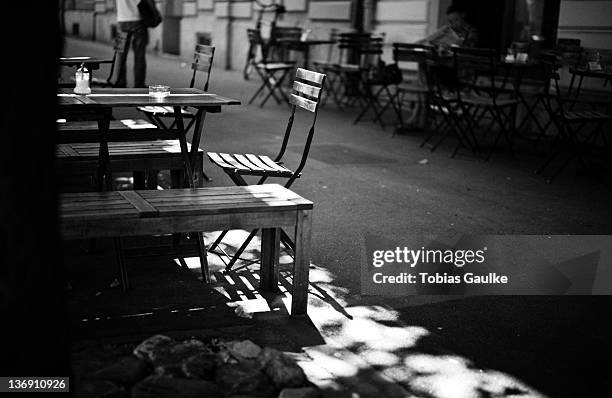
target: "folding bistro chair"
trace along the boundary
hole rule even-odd
[[[587,151],[596,147],[598,137],[603,142],[603,147],[609,146],[610,125],[612,121],[612,115],[609,111],[609,103],[603,103],[599,101],[585,101],[573,96],[562,96],[559,86],[559,76],[557,72],[560,66],[555,54],[541,54],[541,63],[545,74],[553,84],[552,94],[543,97],[543,102],[556,129],[557,133],[552,153],[536,171],[536,174],[541,174],[559,155],[566,155],[561,165],[545,180],[548,184],[573,161],[577,161],[582,168],[587,169]],[[583,135],[584,128],[590,125],[593,127]],[[602,127],[608,123],[608,130]]]
[[[472,133],[467,131],[463,111],[456,96],[457,82],[453,75],[449,76],[449,70],[448,59],[440,59],[435,52],[430,52],[424,66],[428,93],[427,97],[429,104],[426,114],[429,133],[419,146],[424,148],[434,137],[438,137],[431,146],[429,151],[434,152],[446,139],[453,136],[457,139],[457,143],[450,157],[455,156],[460,148],[466,148],[476,153],[475,141],[470,137]]]
[[[115,83],[113,80],[115,74],[115,70],[120,54],[126,51],[127,36],[119,34],[113,40],[114,43],[113,48],[114,51],[111,64],[110,65],[110,70],[107,78],[103,78],[97,77],[92,75],[90,83],[91,87],[113,87]]]
[[[401,76],[399,69],[395,69],[395,64],[386,65],[382,62],[381,58],[383,50],[384,35],[379,36],[374,36],[361,42],[362,46],[357,50],[361,56],[361,63],[358,83],[357,88],[358,93],[361,97],[362,109],[353,122],[355,125],[366,115],[369,110],[372,110],[374,114],[374,121],[378,121],[380,125],[384,128],[384,123],[382,119],[382,115],[387,108],[381,103],[381,95],[386,94],[389,103],[394,96],[389,89],[390,85],[399,83]]]
[[[417,119],[420,113],[426,120],[429,109],[429,102],[428,98],[429,88],[426,81],[427,77],[425,67],[427,60],[431,58],[433,47],[428,45],[408,43],[393,43],[393,58],[395,67],[400,73],[401,81],[396,85],[394,94],[380,112],[384,112],[389,105],[393,107],[398,117],[398,124],[392,135],[394,135],[405,126]],[[403,117],[403,104],[410,104],[414,111],[407,123]],[[402,65],[410,66],[410,76],[408,79],[406,74],[402,69]],[[417,107],[418,103],[423,106]]]
[[[346,32],[338,34],[337,39],[338,43],[337,50],[338,57],[337,62],[314,62],[315,68],[320,72],[326,74],[326,87],[327,95],[332,97],[338,107],[342,109],[349,96],[355,98],[357,92],[355,82],[359,82],[359,74],[361,70],[361,56],[359,50],[363,45],[362,42],[371,38],[371,33]]]
[[[283,62],[289,59],[289,52],[297,49],[283,41],[285,40],[300,40],[303,32],[301,27],[285,27],[276,25],[272,25],[269,44],[268,59],[270,60]]]
[[[234,154],[209,152],[208,157],[214,164],[222,168],[234,183],[239,186],[248,185],[243,176],[256,176],[260,177],[256,184],[263,184],[269,177],[276,177],[286,179],[285,187],[289,188],[296,179],[300,177],[306,162],[314,135],[316,121],[322,90],[326,76],[322,74],[304,69],[298,67],[293,87],[293,92],[289,98],[291,105],[291,112],[279,153],[274,159],[265,155],[243,154]],[[290,138],[294,119],[297,107],[313,113],[312,122],[306,138],[300,162],[294,171],[284,165],[282,160]],[[226,270],[230,270],[258,231],[254,229],[226,266]],[[223,231],[208,251],[214,250],[224,238],[228,231]],[[293,248],[292,242],[288,235],[282,232],[282,241],[288,247]]]
[[[194,59],[191,66],[192,72],[189,88],[195,88],[199,72],[203,75],[198,86],[204,91],[208,91],[209,83],[214,56],[215,47],[199,44],[195,46]],[[137,108],[144,113],[153,123],[162,128],[167,129],[167,127],[163,120],[165,118],[171,118],[172,122],[169,128],[175,127],[175,116],[173,107],[169,106],[146,106]],[[186,108],[182,108],[181,112],[183,117],[191,120],[184,131],[189,131],[196,119],[196,113]]]
[[[197,44],[194,53],[194,59],[191,65],[192,73],[189,88],[194,88],[199,81],[198,85],[204,91],[208,91],[209,84],[212,66],[214,58],[215,47],[206,45]],[[173,106],[144,106],[138,108],[150,121],[164,131],[173,129],[176,125],[176,118]],[[201,117],[203,111],[193,111],[186,107],[181,107],[181,117],[189,120],[184,132],[187,132],[195,125],[195,130],[200,131],[204,117]],[[171,123],[169,127],[163,119],[170,119]],[[204,172],[203,177],[210,182],[210,178]]]
[[[337,58],[338,47],[337,49],[337,42],[340,34],[336,28],[331,28],[329,38],[332,43],[328,44],[326,56],[322,59],[314,60],[313,63],[314,67],[318,72],[323,73],[328,69],[338,65],[335,61]],[[324,87],[324,96],[322,97],[321,106],[325,105],[329,96],[330,95],[334,95],[339,88],[337,86],[337,78],[333,80],[333,76],[329,75],[328,76],[325,83],[327,87]]]
[[[499,87],[497,83],[497,53],[494,49],[452,47],[455,75],[458,81],[456,93],[457,98],[467,123],[465,129],[474,140],[474,144],[477,150],[479,145],[473,132],[487,116],[491,117],[488,126],[484,128],[484,136],[490,134],[496,124],[499,129],[486,160],[489,160],[496,148],[502,135],[506,141],[512,155],[514,158],[514,141],[516,134],[516,125],[515,121],[518,102],[507,90]]]
[[[247,29],[250,46],[261,49],[261,57],[260,61],[251,60],[255,69],[262,80],[262,84],[248,102],[250,105],[255,99],[264,89],[268,89],[268,93],[264,98],[260,104],[260,108],[265,104],[270,97],[273,97],[278,104],[282,104],[281,98],[289,104],[289,99],[283,90],[283,82],[290,71],[293,70],[295,62],[291,61],[273,62],[269,62],[267,56],[269,51],[263,51],[264,44],[259,30],[255,29]]]

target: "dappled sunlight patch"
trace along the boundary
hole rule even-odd
[[[364,359],[367,362],[373,366],[379,367],[392,366],[400,362],[400,358],[396,354],[386,351],[377,350],[373,349],[369,349],[358,352]]]
[[[229,307],[234,308],[234,312],[239,316],[246,318],[252,318],[254,313],[263,312],[267,312],[272,310],[268,304],[268,302],[262,297],[254,300],[243,300],[236,302],[229,302],[225,304]]]
[[[351,377],[356,376],[359,370],[359,366],[353,364],[345,358],[341,359],[324,353],[317,350],[310,350],[308,353],[311,358],[336,377]]]
[[[365,318],[357,318],[345,323],[341,336],[346,343],[361,343],[374,350],[393,351],[414,346],[420,338],[429,334],[426,329],[418,327],[392,327],[379,323],[374,320]]]
[[[173,260],[179,267],[184,266],[191,270],[197,270],[199,271],[201,266],[200,259],[199,257],[183,257],[181,258],[174,258]]]
[[[358,306],[348,308],[347,311],[356,318],[364,318],[366,317],[378,321],[397,321],[399,318],[399,313],[392,309],[380,306]]]
[[[409,367],[418,373],[426,374],[439,372],[452,373],[466,369],[466,368],[472,364],[464,358],[453,356],[436,356],[424,354],[419,354],[415,355],[410,355],[406,357],[404,361],[405,365]]]
[[[309,274],[309,279],[310,283],[318,283],[316,284],[324,283],[328,284],[334,282],[334,277],[332,273],[323,267],[317,266],[313,264],[311,267]]]
[[[469,360],[458,356],[437,356],[425,354],[407,355],[404,361],[406,367],[403,372],[397,372],[393,375],[396,380],[413,391],[425,393],[437,398],[478,398],[483,396],[500,397],[508,397],[511,391],[522,397],[545,397],[540,393],[534,390],[515,378],[502,372],[474,368]],[[395,378],[401,374],[401,378]]]
[[[515,378],[502,372],[476,368],[470,360],[461,356],[451,355],[434,355],[419,353],[419,344],[421,339],[432,334],[425,328],[414,325],[403,325],[400,320],[399,313],[391,308],[380,306],[362,306],[346,307],[345,297],[350,293],[347,289],[333,285],[334,274],[325,269],[315,266],[311,271],[311,282],[309,300],[309,316],[329,345],[338,355],[308,350],[308,354],[317,362],[344,384],[358,375],[360,370],[377,369],[384,379],[398,383],[406,389],[420,396],[435,398],[454,398],[509,397],[514,396],[540,398],[544,396]],[[354,351],[360,361],[353,361],[339,353],[347,350]],[[338,305],[342,306],[341,310],[336,310]]]

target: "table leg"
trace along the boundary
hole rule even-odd
[[[112,182],[110,166],[110,158],[108,148],[108,137],[111,114],[111,110],[109,109],[103,112],[102,118],[98,120],[98,126],[100,137],[99,153],[98,158],[98,178],[97,185],[98,191],[112,190]]]
[[[295,229],[295,254],[293,272],[293,283],[291,312],[291,316],[306,315],[307,311],[309,279],[310,257],[311,232],[312,228],[312,210],[300,210],[297,214],[297,221]]]
[[[187,174],[188,182],[190,188],[195,188],[193,177],[193,170],[189,152],[187,145],[186,138],[186,133],[184,127],[184,123],[182,115],[182,110],[180,106],[173,106],[178,136],[179,142],[183,159],[184,166]]]
[[[262,228],[261,251],[260,280],[260,290],[268,292],[276,292],[278,284],[279,266],[280,240],[280,228]]]
[[[192,170],[195,170],[195,163],[198,158],[198,151],[201,140],[203,133],[203,125],[205,120],[206,114],[205,109],[199,109],[195,117],[196,119],[194,127],[194,131],[192,139],[191,156],[191,162]],[[209,181],[213,180],[207,176],[204,172],[202,177]],[[200,183],[203,181],[199,181]],[[202,186],[202,184],[199,185]]]

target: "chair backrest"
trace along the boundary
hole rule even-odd
[[[300,40],[303,33],[301,27],[286,27],[274,25],[271,30],[270,43],[272,50],[269,57],[273,57],[277,61],[287,61],[289,57],[289,52],[290,46],[283,44],[281,40]]]
[[[247,29],[247,35],[249,43],[249,47],[250,57],[255,60],[257,49],[259,49],[261,57],[261,62],[266,62],[267,58],[267,51],[265,50],[264,41],[262,37],[260,29]]]
[[[561,92],[559,85],[560,76],[558,72],[561,66],[561,64],[556,53],[550,52],[541,52],[540,57],[542,87],[545,93],[549,93],[555,98],[556,108],[561,115],[564,115],[564,109]],[[547,105],[549,111],[552,111],[551,96],[547,95],[543,97]],[[551,85],[552,85],[552,93],[550,93]]]
[[[287,27],[274,25],[271,31],[271,42],[280,39],[295,39],[300,40],[302,33],[302,28],[298,27]]]
[[[496,50],[492,49],[480,48],[452,47],[454,63],[455,75],[459,84],[459,88],[471,87],[479,81],[483,83],[482,89],[487,89],[489,94],[495,99],[497,95],[496,80],[496,69],[498,54]]]
[[[300,108],[313,114],[312,123],[308,133],[300,162],[295,171],[294,177],[287,183],[287,187],[291,184],[292,180],[298,177],[305,164],[311,145],[314,134],[316,121],[322,93],[325,81],[326,75],[316,72],[300,68],[296,70],[296,78],[293,84],[293,91],[290,95],[289,99],[291,104],[291,114],[288,122],[280,152],[275,159],[275,161],[280,161],[286,149],[290,136],[295,115],[296,109]]]
[[[336,45],[339,38],[340,34],[337,28],[331,28],[329,38],[329,40],[333,42],[332,44],[328,45],[327,53],[326,58],[326,62],[331,63],[333,58],[334,52],[337,47]]]
[[[210,76],[214,57],[215,47],[201,44],[197,44],[195,48],[194,57],[191,67],[193,71],[192,77],[190,82],[190,86],[192,89],[195,85],[197,72],[202,72],[205,76],[204,78],[203,91],[208,91]]]
[[[355,32],[348,32],[339,34],[338,43],[338,47],[339,51],[338,56],[338,64],[347,63],[360,63],[361,57],[361,50],[368,42],[372,35],[366,32],[359,33]]]
[[[380,63],[383,52],[383,48],[385,37],[384,33],[381,35],[373,36],[363,43],[364,45],[360,51],[361,59],[360,66],[365,67],[373,66],[378,67]]]

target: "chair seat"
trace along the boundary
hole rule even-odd
[[[579,111],[573,111],[565,112],[565,116],[566,120],[573,122],[588,121],[599,121],[612,120],[612,115],[600,111],[592,110],[583,110]]]
[[[143,112],[158,115],[173,115],[174,111],[173,107],[169,106],[144,106],[136,108]],[[192,117],[196,114],[187,109],[181,108],[181,112],[183,116],[188,116],[186,117],[192,116]]]
[[[290,177],[295,173],[264,155],[242,154],[230,154],[224,153],[208,152],[207,154],[210,160],[215,164],[224,169],[224,171],[239,174],[262,175],[280,177]]]
[[[290,69],[294,67],[294,63],[282,62],[277,62],[263,63],[261,62],[256,64],[256,67],[262,69],[269,70],[267,71],[273,70],[277,70]]]
[[[462,101],[468,104],[482,106],[509,106],[518,104],[518,100],[510,98],[496,98],[495,103],[492,97],[488,97],[471,94],[466,95],[462,95]]]

